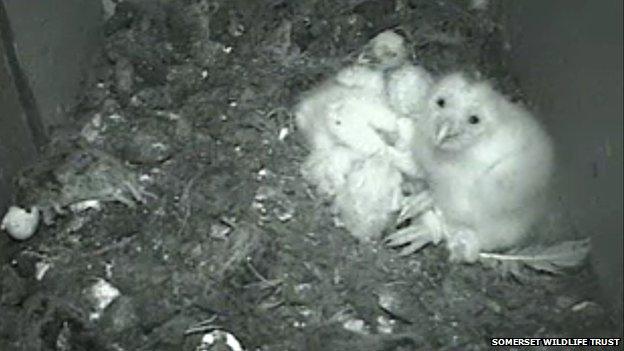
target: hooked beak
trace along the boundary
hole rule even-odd
[[[398,132],[394,131],[389,131],[375,128],[375,130],[385,143],[389,146],[394,146],[397,144],[399,137]]]
[[[441,121],[437,126],[435,132],[434,141],[435,145],[441,148],[449,146],[455,142],[457,138],[461,136],[461,133],[457,125],[451,121]]]
[[[376,58],[370,47],[365,47],[362,53],[358,56],[357,61],[358,64],[368,65],[373,64],[377,64],[379,60]]]
[[[370,45],[365,47],[362,53],[358,56],[357,61],[358,64],[378,66],[380,69],[385,70],[398,66],[399,62],[403,62],[402,61],[403,56],[399,53],[395,52],[389,48],[382,48],[380,52],[375,52],[375,49]]]
[[[451,135],[452,137],[452,127],[451,123],[447,121],[443,121],[437,125],[435,132],[435,138],[434,140],[436,145],[440,145],[444,143]]]

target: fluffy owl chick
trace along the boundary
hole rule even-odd
[[[349,130],[352,135],[355,129],[366,130],[362,136],[370,136],[371,127],[382,133],[367,140],[357,140],[358,144],[367,144],[365,149],[378,149],[380,137],[392,137],[396,132],[396,124],[397,116],[387,105],[384,91],[385,87],[384,69],[398,66],[404,63],[406,59],[406,52],[403,38],[392,31],[384,31],[369,41],[365,47],[358,63],[347,67],[339,71],[335,76],[306,94],[295,109],[297,127],[301,131],[313,149],[330,149],[335,145],[337,137],[341,138],[342,131]],[[359,151],[359,146],[351,144],[351,136],[347,135],[341,141]],[[340,127],[341,119],[348,119],[352,128],[346,128]],[[358,128],[354,128],[356,124],[360,124]]]
[[[352,235],[361,240],[368,240],[378,237],[384,228],[390,224],[392,213],[398,210],[401,197],[402,174],[414,172],[415,167],[413,158],[410,154],[411,120],[399,117],[385,102],[383,90],[352,87],[335,81],[327,83],[300,102],[295,112],[297,124],[311,146],[311,150],[302,167],[302,173],[306,180],[317,186],[317,191],[327,199],[333,200],[334,210]]]
[[[303,99],[295,111],[297,126],[312,149],[304,164],[302,171],[306,179],[317,186],[322,194],[331,197],[345,184],[347,175],[354,162],[376,155],[383,155],[405,174],[413,174],[417,169],[410,151],[413,128],[410,120],[398,116],[387,104],[383,96],[383,89],[366,88],[359,86],[349,86],[332,81],[326,83]]]
[[[360,239],[366,240],[379,236],[382,230],[390,224],[392,213],[398,210],[401,199],[403,174],[413,175],[417,170],[411,152],[411,139],[413,135],[413,125],[410,119],[399,116],[388,104],[385,89],[385,71],[404,63],[406,56],[402,37],[390,32],[385,32],[372,39],[365,50],[372,56],[372,61],[361,60],[356,64],[343,69],[333,77],[305,95],[295,109],[296,123],[311,148],[311,152],[302,168],[303,175],[327,199],[333,200],[334,209],[351,234]]]
[[[356,162],[346,177],[345,185],[339,189],[335,198],[335,208],[344,224],[353,236],[361,240],[367,241],[373,239],[377,239],[392,221],[392,214],[398,210],[402,201],[402,186],[403,178],[400,172],[387,157],[378,154]]]
[[[334,197],[340,189],[344,188],[347,181],[347,176],[356,161],[362,158],[360,154],[346,147],[335,144],[333,148],[327,149],[313,149],[307,157],[301,168],[301,172],[303,176],[307,181],[316,186],[316,190],[323,198],[330,199]]]
[[[391,71],[386,78],[386,93],[388,101],[391,107],[401,114],[409,116],[416,120],[421,119],[426,109],[427,101],[426,99],[433,83],[433,79],[429,73],[422,67],[406,64],[401,67]]]
[[[418,200],[423,207],[432,205],[439,209],[445,225],[444,234],[452,260],[471,262],[477,260],[479,252],[510,247],[522,239],[544,210],[554,163],[553,148],[550,139],[538,121],[527,111],[511,102],[484,82],[471,82],[463,74],[455,73],[442,78],[433,88],[428,101],[428,111],[429,117],[418,131],[424,133],[422,137],[414,139],[414,153],[424,169],[430,188],[431,201]],[[391,244],[417,242],[413,249],[417,249],[428,240],[436,242],[436,235],[422,230],[422,226],[416,226],[415,230],[404,230],[390,236]],[[426,212],[426,208],[419,209]]]
[[[358,63],[376,67],[376,68],[383,70],[398,67],[405,63],[408,57],[408,53],[405,44],[405,39],[398,34],[390,30],[387,30],[380,33],[369,41],[358,58]]]
[[[341,144],[365,155],[376,152],[384,148],[386,144],[384,137],[392,137],[397,131],[396,123],[398,116],[388,107],[383,98],[383,79],[378,87],[376,82],[369,82],[366,78],[358,77],[350,78],[351,85],[344,84],[343,71],[337,75],[342,80],[330,80],[306,95],[295,109],[295,115],[297,126],[313,149],[331,149],[337,144]],[[376,76],[374,71],[362,68],[357,70],[364,75]],[[348,74],[359,76],[350,67]],[[360,84],[356,79],[364,79],[364,83]]]

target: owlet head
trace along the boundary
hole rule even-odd
[[[456,73],[445,77],[434,86],[428,102],[429,118],[429,125],[428,132],[432,142],[438,148],[445,150],[458,150],[466,148],[484,138],[489,134],[495,131],[498,117],[496,113],[496,99],[491,88],[485,83],[469,81],[464,75]]]

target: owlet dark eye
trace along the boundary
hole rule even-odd
[[[480,118],[479,117],[475,115],[471,115],[470,117],[469,115],[468,121],[469,123],[475,125],[473,124],[478,124],[480,122]]]
[[[436,102],[438,106],[443,108],[444,107],[446,102],[445,101],[443,98],[438,98]]]

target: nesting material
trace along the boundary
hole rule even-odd
[[[87,298],[92,304],[92,312],[90,315],[90,320],[98,320],[101,316],[104,310],[112,304],[121,294],[117,288],[107,281],[99,277],[94,284],[86,290]]]

